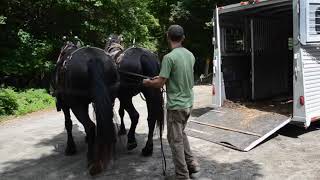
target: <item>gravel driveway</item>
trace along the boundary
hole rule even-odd
[[[66,137],[63,114],[53,111],[46,111],[38,112],[0,124],[0,179],[53,179],[93,179],[128,180],[139,179],[143,180],[150,179],[162,179],[161,156],[158,138],[155,136],[154,156],[147,158],[140,156],[140,152],[145,142],[147,130],[146,113],[145,104],[138,95],[133,99],[137,109],[140,113],[140,120],[137,128],[138,148],[130,152],[125,149],[126,137],[120,138],[117,148],[118,153],[113,166],[102,174],[94,178],[89,176],[86,169],[86,145],[84,141],[84,131],[73,116],[74,124],[73,131],[78,150],[77,155],[70,157],[64,156]],[[293,179],[301,180],[320,179],[320,130],[320,124],[315,124],[307,130],[289,124],[259,146],[247,153],[234,150],[199,139],[190,137],[190,142],[195,155],[199,159],[202,170],[198,179]],[[211,102],[211,86],[196,86],[195,91],[196,97],[194,117],[206,112]],[[168,161],[168,173],[173,174],[173,168],[170,150],[167,141],[165,140],[165,151]],[[126,114],[125,124],[129,128],[130,122]]]

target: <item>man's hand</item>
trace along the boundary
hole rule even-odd
[[[162,88],[166,82],[167,79],[162,77],[156,76],[150,79],[144,79],[143,81],[143,85],[147,87],[160,88]]]

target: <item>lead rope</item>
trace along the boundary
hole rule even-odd
[[[161,151],[163,159],[162,160],[162,164],[163,176],[167,176],[166,175],[167,164],[165,155],[163,146],[163,142],[162,138],[164,126],[164,122],[165,117],[166,113],[162,114],[163,116],[163,122],[162,122],[163,124],[159,125],[163,127],[160,128],[160,134],[159,132],[160,137]],[[164,97],[164,92],[165,92],[163,88],[161,88],[161,94],[163,100]],[[164,101],[162,104],[163,112],[165,112]]]
[[[166,159],[163,147],[162,134],[162,130],[160,130],[160,140],[161,148],[162,158],[163,156],[162,160],[162,164],[163,176],[166,176],[166,170],[167,166]]]
[[[121,124],[120,120],[119,120],[118,116],[113,108],[114,118],[114,120],[116,124],[117,132],[121,131],[120,130],[120,127],[117,125]],[[125,145],[123,141],[121,136],[118,136],[120,141],[120,143],[124,148],[125,146]]]

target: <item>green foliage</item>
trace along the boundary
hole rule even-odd
[[[187,20],[189,19],[191,14],[190,15],[190,11],[186,8],[184,3],[181,1],[179,1],[175,4],[171,5],[172,10],[171,11],[171,15],[169,19],[172,22],[174,22],[178,20]]]
[[[186,46],[194,52],[197,58],[203,60],[212,55],[212,48],[211,41],[212,31],[210,22],[216,3],[230,3],[237,0],[133,0],[36,0],[32,1],[28,0],[2,0],[0,3],[0,78],[0,82],[4,76],[13,78],[14,80],[19,79],[19,81],[13,81],[13,85],[25,87],[32,82],[41,80],[42,82],[52,69],[57,58],[62,44],[62,36],[73,36],[77,35],[85,44],[100,47],[104,47],[105,41],[109,34],[114,33],[123,34],[126,47],[131,45],[134,39],[137,45],[156,51],[160,54],[160,57],[169,51],[166,40],[165,32],[170,24],[176,23],[181,24],[185,28],[187,37],[186,42]],[[22,78],[26,85],[18,84]]]
[[[11,89],[0,89],[0,116],[5,115],[15,114],[14,113],[17,109],[18,111],[17,97],[15,92]]]
[[[56,104],[54,98],[49,95],[45,90],[41,89],[31,89],[24,91],[15,91],[11,88],[5,88],[7,89],[2,88],[4,89],[0,89],[0,116],[7,115],[21,115],[40,110],[50,107],[52,107]]]
[[[26,76],[39,74],[48,72],[52,69],[53,65],[46,57],[53,49],[52,45],[51,45],[45,41],[35,40],[30,34],[21,29],[18,30],[17,36],[19,39],[19,45],[16,50],[12,52],[9,56],[2,58],[2,66],[0,66],[0,72],[5,75],[12,75],[21,76],[26,75]]]
[[[6,19],[8,18],[2,15],[0,15],[0,26],[2,23],[2,25],[6,24]]]
[[[137,44],[156,51],[158,46],[158,40],[153,35],[160,32],[160,25],[158,19],[151,13],[153,9],[149,9],[149,2],[144,0],[85,0],[81,1],[75,0],[44,0],[40,1],[18,0],[16,1],[0,1],[0,12],[3,12],[6,16],[0,15],[0,59],[1,63],[0,70],[0,81],[2,76],[19,77],[32,81],[40,79],[51,70],[58,56],[60,48],[63,44],[62,40],[62,36],[73,36],[77,35],[86,45],[104,47],[105,39],[112,33],[124,34],[125,40],[125,44],[130,47],[134,38]]]
[[[17,115],[20,115],[32,112],[50,107],[52,107],[55,105],[55,101],[54,100],[46,91],[47,90],[39,89],[29,89],[29,90],[19,93],[19,99],[17,99],[17,102],[19,106],[18,110],[16,112]]]

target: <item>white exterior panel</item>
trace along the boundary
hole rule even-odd
[[[315,118],[320,116],[320,62],[320,47],[312,46],[303,46],[301,49],[301,55],[303,66],[303,76],[305,81],[304,86],[305,107],[306,111],[306,124],[310,124],[311,119]]]

